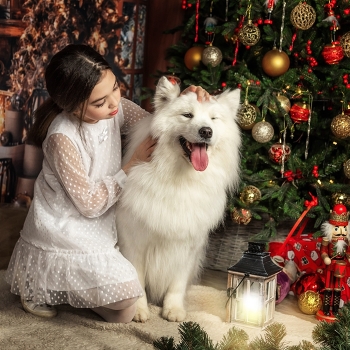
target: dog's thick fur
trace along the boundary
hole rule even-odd
[[[162,76],[157,86],[154,102],[155,114],[139,122],[131,134],[124,162],[129,160],[137,145],[150,134],[159,139],[150,162],[141,163],[133,167],[130,171],[117,208],[117,229],[120,249],[123,255],[135,266],[140,281],[145,290],[144,296],[138,300],[137,310],[134,320],[144,322],[149,318],[148,301],[163,305],[162,316],[169,321],[182,321],[185,317],[184,298],[188,284],[199,274],[205,255],[209,232],[215,228],[222,219],[225,211],[227,192],[235,190],[239,180],[239,162],[240,132],[235,120],[240,100],[240,90],[226,91],[220,95],[202,103],[197,101],[197,95],[191,92],[181,95],[178,86]],[[190,148],[193,154],[189,156]]]

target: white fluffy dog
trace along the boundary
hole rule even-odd
[[[154,102],[155,114],[139,122],[131,134],[124,160],[128,160],[138,144],[150,134],[158,141],[150,162],[140,163],[131,169],[117,208],[117,230],[120,249],[123,255],[135,266],[140,281],[145,291],[144,296],[138,300],[137,311],[134,320],[144,322],[149,318],[148,302],[163,305],[162,316],[169,321],[183,321],[186,315],[184,300],[187,287],[199,273],[203,263],[209,232],[215,228],[222,219],[225,209],[228,191],[235,190],[239,179],[240,154],[239,149],[241,141],[239,128],[236,123],[236,116],[240,101],[240,90],[226,91],[209,101],[198,102],[196,93],[180,94],[179,86],[162,77],[157,85]]]

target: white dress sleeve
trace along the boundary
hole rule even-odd
[[[123,110],[124,116],[124,123],[121,129],[121,134],[128,134],[130,130],[130,128],[140,120],[149,115],[151,114],[145,110],[138,105],[131,101],[127,99],[123,98],[122,101]]]
[[[55,176],[76,208],[82,215],[90,218],[100,216],[105,212],[118,200],[124,183],[126,179],[126,175],[122,169],[115,176],[107,176],[99,181],[94,181],[90,179],[86,170],[83,165],[81,157],[78,151],[70,139],[62,133],[49,135],[45,151],[46,157]]]

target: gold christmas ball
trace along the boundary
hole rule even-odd
[[[288,56],[285,52],[281,51],[280,52],[277,48],[273,48],[273,49],[267,52],[264,56],[262,60],[262,67],[265,73],[270,76],[272,77],[276,77],[281,75],[288,71],[290,64],[290,60]]]
[[[265,143],[269,141],[273,138],[274,134],[274,130],[271,124],[265,121],[262,121],[255,124],[252,130],[252,136],[254,140],[260,143]]]
[[[240,126],[243,130],[251,130],[253,127],[256,119],[257,113],[257,107],[248,103],[243,103],[245,104],[242,104],[238,111],[237,116],[237,121]]]
[[[218,48],[214,46],[208,46],[203,50],[202,57],[202,61],[206,66],[210,64],[213,67],[215,67],[221,63],[222,59],[222,53],[219,48]]]
[[[202,55],[204,48],[205,47],[195,46],[193,47],[191,47],[186,53],[184,59],[185,66],[190,70],[193,70],[194,68],[199,66],[201,61]]]
[[[242,190],[242,191],[240,195],[240,200],[246,204],[251,204],[256,201],[259,201],[261,198],[261,194],[260,190],[256,187],[251,185],[247,186]]]
[[[332,199],[333,206],[337,204],[342,204],[346,205],[348,201],[348,198],[346,194],[345,193],[341,193],[337,192],[335,193],[333,193],[331,197]]]
[[[288,114],[290,110],[291,106],[291,102],[290,101],[286,96],[278,94],[276,97],[276,98],[280,104],[282,109],[284,110],[286,114]],[[277,103],[273,100],[272,99],[268,106],[269,110],[274,114],[276,114],[282,116],[279,112],[277,107]]]
[[[239,32],[238,35],[239,40],[243,45],[250,46],[257,44],[260,38],[260,32],[259,28],[255,26],[252,22],[252,20],[248,20],[248,23],[244,25],[243,26]]]
[[[242,224],[246,225],[250,222],[252,218],[252,214],[250,210],[242,208],[239,209],[235,208],[232,211],[231,216],[232,220],[236,223],[238,224]]]
[[[341,139],[345,139],[349,137],[350,135],[350,116],[344,114],[340,114],[336,116],[332,119],[331,126],[331,130],[334,135],[335,136]]]
[[[346,161],[343,166],[344,168],[344,173],[347,178],[350,179],[350,159]]]
[[[321,309],[322,305],[322,300],[320,294],[311,290],[308,290],[307,292],[301,293],[298,299],[298,305],[300,310],[304,313],[310,315],[316,314],[317,311]]]
[[[350,57],[350,32],[347,32],[341,37],[340,44],[346,57]]]
[[[291,12],[290,19],[291,22],[294,27],[301,30],[306,30],[312,27],[312,26],[315,22],[316,18],[316,13],[312,6],[311,6],[304,2],[304,3],[300,2]]]

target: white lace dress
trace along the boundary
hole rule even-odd
[[[80,308],[91,308],[142,295],[142,291],[135,268],[124,258],[115,245],[117,241],[117,234],[115,224],[115,205],[122,190],[127,175],[121,169],[121,144],[120,129],[126,133],[132,124],[149,114],[132,102],[122,98],[118,113],[115,118],[100,121],[95,124],[84,123],[80,126],[78,120],[60,116],[56,117],[49,129],[48,134],[43,144],[44,158],[42,170],[35,183],[35,194],[21,234],[13,252],[6,275],[6,280],[11,286],[11,292],[39,303],[46,303],[50,305],[67,304]]]

